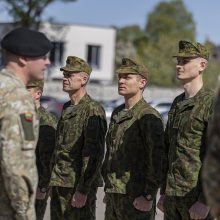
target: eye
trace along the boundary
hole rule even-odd
[[[180,65],[184,65],[190,62],[190,60],[186,59],[180,59],[182,60],[177,60],[177,64]]]

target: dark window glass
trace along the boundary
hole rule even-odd
[[[100,69],[100,60],[101,46],[93,45],[88,45],[87,48],[87,61],[93,68]]]
[[[52,65],[59,65],[63,63],[64,46],[64,42],[52,42],[53,47],[50,53],[50,60]]]

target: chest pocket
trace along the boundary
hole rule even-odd
[[[189,129],[190,129],[192,134],[194,135],[199,134],[197,135],[201,135],[203,134],[205,129],[206,129],[207,123],[204,121],[202,111],[192,111],[191,116],[190,114],[190,118]]]
[[[81,126],[82,126],[79,122],[79,118],[80,116],[75,113],[71,113],[73,114],[64,115],[66,116],[62,118],[59,125],[59,136],[62,136],[59,138],[62,138],[62,143],[65,144],[73,144],[73,143],[78,136],[80,136],[81,130],[82,132]]]

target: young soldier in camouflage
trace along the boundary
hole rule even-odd
[[[203,172],[204,188],[205,193],[208,203],[211,208],[211,212],[216,219],[220,219],[220,89],[219,92],[216,102],[215,110],[213,119],[210,128],[209,126],[208,139],[208,144],[209,148],[205,159]]]
[[[24,28],[18,28],[8,33],[1,42],[1,45],[5,51],[6,65],[4,69],[0,71],[0,220],[35,220],[36,218],[34,207],[35,193],[38,179],[35,161],[35,151],[38,135],[38,120],[36,116],[34,103],[26,89],[27,82],[31,79],[43,79],[44,75],[44,71],[50,62],[45,55],[51,48],[51,44],[47,38],[42,33]]]
[[[27,88],[34,100],[37,111],[37,113],[40,123],[39,133],[39,137],[37,145],[35,152],[36,152],[36,161],[39,179],[37,189],[35,205],[37,220],[43,220],[47,204],[47,200],[49,195],[49,183],[52,170],[51,165],[52,156],[54,151],[55,145],[55,135],[57,123],[57,119],[42,106],[41,107],[40,101],[41,95],[42,97],[44,83],[43,80],[38,80],[34,81],[30,81],[27,86]]]
[[[127,58],[123,58],[121,67],[116,71],[118,75],[118,93],[124,97],[126,103],[116,108],[112,114],[106,140],[107,150],[102,170],[105,183],[105,199],[106,203],[105,220],[151,220],[155,218],[155,200],[157,191],[159,187],[161,175],[161,158],[164,140],[163,125],[161,118],[158,112],[147,103],[143,98],[143,92],[147,82],[148,72],[146,68],[141,64],[133,60]]]
[[[207,147],[206,142],[206,133],[209,120],[213,112],[213,107],[214,93],[203,86],[202,74],[207,66],[209,54],[205,47],[198,43],[183,41],[179,41],[179,53],[175,56],[177,60],[176,70],[177,78],[183,85],[184,93],[176,97],[171,107],[165,133],[165,149],[163,165],[163,175],[161,191],[161,197],[158,203],[158,208],[164,211],[164,220],[212,219],[209,214],[209,208],[206,204],[202,188],[201,177],[201,169]]]
[[[66,63],[66,66],[61,68],[64,76],[63,81],[63,90],[69,94],[70,100],[69,102],[65,103],[62,113],[61,118],[58,123],[55,156],[55,163],[52,174],[50,184],[52,187],[51,210],[51,220],[59,220],[63,219],[68,220],[95,220],[96,196],[97,188],[102,182],[100,172],[100,168],[104,153],[104,142],[107,126],[105,115],[104,111],[100,104],[93,100],[86,92],[86,86],[91,72],[91,68],[85,61],[80,58],[72,56],[68,56]]]

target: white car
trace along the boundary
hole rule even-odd
[[[169,111],[172,103],[172,100],[164,99],[158,99],[147,102],[154,108],[162,115]],[[106,117],[109,118],[110,118],[113,111],[116,107],[124,103],[124,99],[125,98],[121,97],[120,98],[103,103],[103,106],[106,112]]]
[[[163,112],[167,112],[169,111],[173,101],[168,99],[155,99],[157,100],[153,100],[149,102],[147,102],[161,114],[165,113]]]
[[[168,119],[168,113],[171,107],[173,100],[167,99],[155,99],[157,100],[153,100],[149,102],[150,105],[158,111],[161,114],[163,121],[165,127]]]

